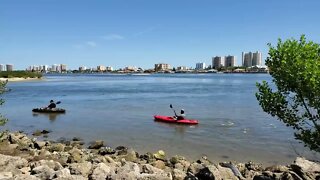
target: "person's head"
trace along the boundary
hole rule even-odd
[[[55,101],[51,100],[50,99],[50,103],[53,103]]]
[[[181,114],[184,114],[184,109],[181,109]]]

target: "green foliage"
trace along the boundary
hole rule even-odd
[[[7,81],[0,81],[0,95],[7,91],[6,87]],[[4,126],[8,120],[5,118],[0,114],[0,126]],[[0,106],[4,103],[4,99],[1,98],[0,101]],[[3,135],[3,132],[0,132],[0,139]]]
[[[256,96],[263,110],[268,113],[277,118],[288,126],[293,128],[295,131],[295,138],[303,142],[304,145],[315,151],[320,152],[320,97],[320,45],[310,41],[307,42],[305,37],[303,34],[299,40],[290,39],[283,42],[279,39],[276,47],[274,47],[269,44],[269,56],[266,61],[266,65],[269,67],[270,73],[273,78],[273,82],[276,88],[272,88],[267,82],[257,83],[258,90]]]
[[[15,78],[13,77],[22,78],[41,78],[42,76],[42,74],[37,72],[21,71],[4,71],[0,72],[0,77],[3,78]]]

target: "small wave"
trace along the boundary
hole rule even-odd
[[[230,127],[234,125],[234,123],[230,121],[226,122],[228,123],[222,123],[221,126]]]

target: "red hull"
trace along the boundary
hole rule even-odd
[[[172,118],[174,117],[169,116],[165,116],[155,115],[154,118],[157,121],[159,121],[171,123],[186,124],[198,124],[198,120],[190,120],[186,119],[182,120],[176,120]]]

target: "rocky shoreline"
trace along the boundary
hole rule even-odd
[[[4,132],[0,139],[0,179],[15,179],[19,180],[48,179],[65,179],[70,180],[75,179],[90,179],[94,180],[101,179],[132,179],[149,180],[168,179],[181,180],[185,179],[189,180],[204,179],[231,180],[247,179],[262,180],[271,180],[275,179],[284,180],[320,180],[320,163],[307,160],[301,157],[297,157],[294,163],[290,165],[276,165],[264,168],[261,164],[257,164],[252,162],[242,163],[227,162],[219,163],[213,163],[205,157],[193,162],[189,162],[183,156],[166,157],[165,152],[161,150],[155,153],[138,154],[133,149],[121,146],[114,148],[104,146],[104,141],[95,141],[87,148],[83,148],[84,142],[78,138],[74,138],[70,140],[62,140],[58,142],[46,141],[40,141],[35,138],[31,138],[24,134],[19,132]],[[33,135],[38,135],[43,131]],[[43,134],[49,133],[45,131]]]

